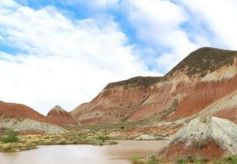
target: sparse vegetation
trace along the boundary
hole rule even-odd
[[[139,77],[135,77],[130,79],[117,82],[111,83],[106,86],[107,89],[111,88],[115,86],[122,86],[127,87],[127,85],[133,86],[137,87],[135,86],[149,86],[155,83],[163,81],[163,77],[145,77],[137,76]]]
[[[9,152],[28,150],[37,148],[37,146],[42,145],[56,145],[77,144],[81,144],[102,145],[106,145],[115,144],[118,142],[112,141],[110,141],[108,136],[100,135],[90,135],[82,133],[75,131],[70,131],[66,133],[59,134],[55,134],[27,135],[16,135],[16,133],[12,131],[1,137],[0,147],[0,151]]]
[[[216,160],[212,163],[217,164],[236,164],[237,162],[237,155],[233,155],[235,156],[231,156],[220,160]]]
[[[191,164],[189,163],[198,164],[205,164],[209,161],[206,159],[197,159],[193,157],[189,157],[186,159],[180,159],[176,160],[176,162],[174,163],[179,164]]]
[[[221,67],[225,65],[229,65],[233,63],[233,58],[237,56],[237,55],[236,51],[232,51],[226,50],[217,49],[205,47],[197,50],[193,52],[187,57],[182,61],[168,73],[167,72],[166,76],[170,76],[178,70],[186,70],[187,74],[189,75],[200,74],[202,78],[203,77],[209,72],[212,72]]]
[[[176,162],[174,163],[179,164],[191,164],[189,163],[198,164],[205,164],[209,163],[218,164],[237,164],[237,155],[233,155],[235,156],[232,156],[225,158],[217,160],[211,161],[206,160],[208,159],[195,159],[194,157],[190,157],[186,159],[180,159],[176,160]]]
[[[132,159],[132,163],[135,164],[150,164],[167,163],[184,164],[218,164],[237,164],[237,155],[234,155],[226,158],[215,160],[210,160],[203,158],[205,159],[199,159],[192,156],[190,156],[186,158],[182,158],[171,160],[166,161],[165,159],[159,159],[154,155],[144,158],[142,158],[136,155],[134,155]]]

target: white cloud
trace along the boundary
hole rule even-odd
[[[236,23],[237,17],[237,1],[235,0],[207,0],[209,1],[201,0],[180,0],[185,7],[189,10],[189,12],[193,14],[192,20],[193,22],[198,21],[202,23],[202,24],[206,24],[209,29],[213,34],[212,38],[208,38],[213,44],[223,48],[237,48],[237,21]],[[192,23],[191,20],[190,23]]]
[[[182,27],[181,29],[181,24],[186,22],[188,19],[187,13],[183,9],[182,7],[174,3],[167,0],[135,0],[137,1],[129,0],[124,0],[123,5],[126,11],[129,20],[135,29],[139,38],[150,46],[157,51],[157,48],[165,49],[165,51],[159,50],[165,54],[158,54],[156,59],[158,69],[163,69],[164,73],[169,70],[182,59],[192,51],[201,46],[200,45],[199,42],[206,43],[208,42],[203,38],[199,37],[199,41],[195,42],[190,40],[186,31]]]
[[[15,1],[9,0],[0,0],[0,5],[1,3],[0,7],[1,9],[8,8],[13,8],[18,6],[17,3],[13,2]]]
[[[159,53],[156,57],[152,56],[154,62],[156,60],[157,69],[165,72],[169,70],[182,59],[192,51],[203,46],[210,46],[229,49],[237,49],[237,22],[234,20],[237,20],[237,1],[233,0],[211,0],[207,1],[203,0],[180,0],[176,1],[162,0],[123,0],[123,7],[130,23],[131,23],[135,30],[138,38],[155,51]]]
[[[94,0],[86,2],[88,3],[92,6],[96,7],[97,8],[105,8],[117,5],[119,2],[119,0]]]
[[[89,100],[95,96],[108,82],[119,80],[137,75],[146,75],[151,74],[141,60],[135,57],[134,52],[134,46],[128,45],[126,36],[121,32],[116,23],[112,20],[103,21],[91,19],[76,20],[72,21],[67,18],[60,13],[53,7],[47,7],[37,10],[17,4],[10,0],[4,0],[4,5],[0,4],[0,33],[3,42],[11,45],[22,53],[15,56],[4,53],[0,51],[0,68],[1,72],[0,91],[0,100],[24,103],[31,106],[44,114],[53,106],[57,104],[61,105],[67,109],[71,109],[81,103]]]
[[[100,10],[105,10],[111,8],[116,8],[119,3],[120,0],[64,0],[64,2],[68,4],[72,4],[77,6],[81,6],[88,7],[89,10],[99,11]]]

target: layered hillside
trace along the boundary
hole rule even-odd
[[[82,124],[111,123],[128,121],[149,120],[155,120],[158,122],[163,122],[186,119],[207,113],[211,110],[211,114],[221,116],[236,121],[234,117],[228,117],[225,111],[232,112],[237,108],[237,106],[234,101],[230,101],[229,104],[223,104],[225,99],[236,91],[237,91],[237,52],[205,47],[206,48],[201,48],[193,52],[189,55],[168,73],[163,77],[137,77],[122,81],[109,84],[90,102],[82,104],[72,111],[71,113],[77,121]],[[222,99],[222,108],[217,109],[217,105],[214,105]]]
[[[71,127],[77,125],[77,123],[69,112],[66,111],[61,107],[57,105],[58,106],[56,106],[48,112],[47,117],[49,120],[57,124],[58,125],[62,126]]]
[[[26,131],[43,132],[51,133],[62,132],[63,128],[56,126],[54,122],[48,119],[31,108],[22,104],[6,103],[1,101],[0,104],[0,128],[10,128],[19,131],[23,131],[28,132]]]

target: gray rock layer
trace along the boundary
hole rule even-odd
[[[177,133],[171,140],[169,144],[170,145],[181,142],[186,144],[183,146],[187,148],[192,146],[195,144],[202,144],[209,140],[210,139],[214,140],[225,152],[225,154],[232,155],[237,154],[237,125],[234,123],[228,120],[220,118],[207,116],[205,117],[200,117],[195,119],[191,121],[186,125],[179,131]]]
[[[46,123],[40,122],[30,119],[24,119],[10,118],[6,118],[2,117],[1,119],[0,117],[0,128],[9,128],[18,131],[39,131],[49,133],[61,133],[65,131],[65,129],[58,126],[53,125]]]

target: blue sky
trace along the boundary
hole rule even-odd
[[[237,9],[237,2],[233,0],[137,0],[44,0],[37,1],[32,0],[0,0],[0,69],[4,70],[0,84],[0,100],[24,103],[45,114],[50,108],[57,104],[62,106],[69,111],[81,103],[91,100],[107,83],[140,75],[147,76],[159,76],[167,72],[191,52],[200,47],[207,46],[229,49],[237,49]]]

